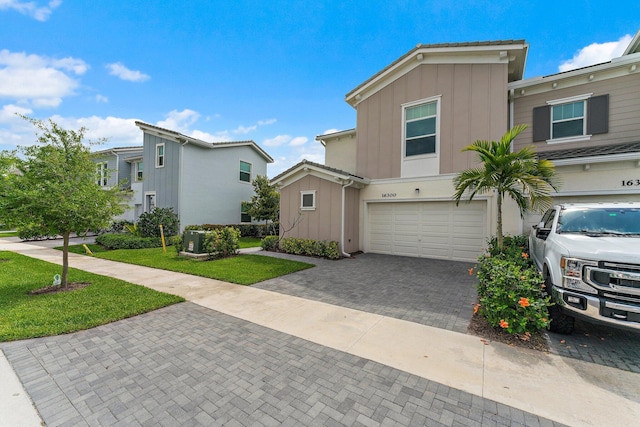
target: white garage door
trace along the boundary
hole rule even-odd
[[[368,247],[369,252],[408,256],[469,261],[476,261],[487,241],[486,222],[486,201],[463,202],[458,206],[449,201],[443,202],[368,203],[367,227]]]

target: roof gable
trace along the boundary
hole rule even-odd
[[[134,122],[143,132],[179,143],[184,144],[191,144],[202,148],[211,149],[226,148],[247,146],[251,148],[264,158],[267,163],[273,163],[274,161],[272,157],[268,154],[252,140],[221,142],[208,142],[193,138],[175,131],[163,128],[139,121]]]
[[[309,161],[305,159],[301,162],[288,169],[275,177],[270,181],[272,185],[284,184],[288,181],[293,182],[298,180],[293,178],[297,175],[305,176],[311,174],[319,177],[323,179],[340,182],[347,181],[352,181],[361,184],[368,184],[369,180],[351,173],[313,162]]]

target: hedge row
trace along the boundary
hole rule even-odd
[[[279,250],[286,253],[297,255],[313,256],[331,259],[334,260],[341,258],[341,255],[338,242],[334,241],[327,242],[310,239],[292,238],[285,238],[280,241]],[[273,239],[267,238],[267,246],[273,246]],[[263,248],[265,243],[263,242]]]
[[[240,237],[261,237],[274,234],[278,236],[279,230],[278,224],[271,224],[267,225],[263,224],[232,224],[228,225],[216,224],[202,224],[200,225],[190,225],[185,227],[185,231],[192,230],[205,231],[222,230],[229,227],[235,228],[240,231]]]
[[[109,249],[136,249],[160,247],[163,245],[160,237],[139,237],[129,234],[103,234],[96,237],[95,242]]]

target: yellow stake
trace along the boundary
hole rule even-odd
[[[87,254],[92,255],[94,254],[92,252],[86,244],[81,245],[83,246],[86,251]]]
[[[160,227],[161,237],[162,245],[163,249],[163,253],[167,254],[166,253],[166,248],[165,239],[163,231],[163,227],[161,223],[159,226]]]

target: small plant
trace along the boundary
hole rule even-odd
[[[138,237],[142,237],[141,232],[139,228],[137,223],[129,224],[131,223],[125,223],[127,224],[123,224],[123,227],[126,232],[134,236]]]
[[[334,241],[329,242],[310,239],[292,238],[285,238],[280,240],[280,250],[286,253],[297,255],[315,256],[335,260],[341,258],[338,242]]]
[[[240,231],[238,229],[231,227],[227,227],[220,230],[215,230],[205,233],[204,248],[211,256],[218,257],[227,257],[236,254],[239,248]]]
[[[262,241],[261,246],[263,250],[268,251],[273,251],[279,249],[279,237],[277,236],[267,236],[262,239]]]
[[[177,255],[178,253],[179,255],[183,248],[182,249],[183,243],[183,235],[179,234],[178,235],[170,237],[169,241],[172,246],[173,244],[174,250],[175,248]]]
[[[161,235],[159,226],[162,225],[165,237],[172,236],[178,234],[179,228],[179,219],[177,214],[173,210],[173,208],[160,208],[156,207],[150,212],[146,212],[140,215],[137,225],[138,228],[142,237],[160,237]]]
[[[159,247],[163,245],[159,237],[139,237],[128,234],[103,234],[96,237],[95,242],[109,249],[138,249]]]

